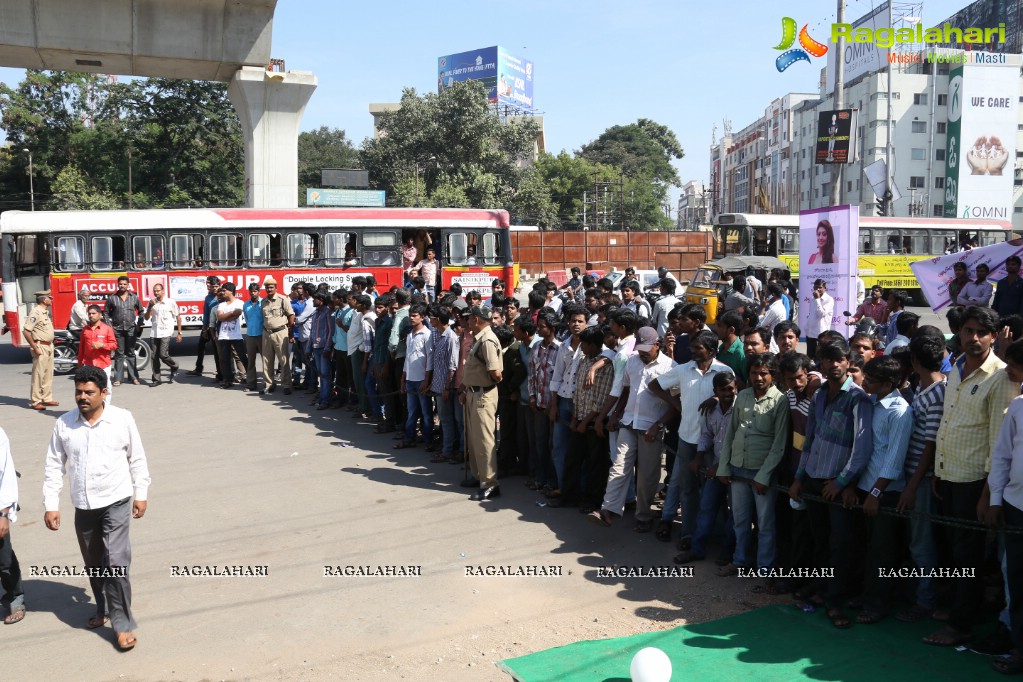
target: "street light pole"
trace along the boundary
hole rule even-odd
[[[30,185],[30,203],[31,211],[35,211],[34,196],[34,175],[33,160],[31,151],[28,148],[21,150],[28,154],[29,163]]]

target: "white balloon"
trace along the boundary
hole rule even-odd
[[[630,665],[630,674],[633,682],[669,682],[672,674],[672,666],[669,658],[663,651],[654,647],[648,647],[642,649],[635,654]]]

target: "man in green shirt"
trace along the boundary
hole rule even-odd
[[[761,353],[748,357],[750,387],[740,392],[735,401],[730,421],[726,429],[718,470],[719,481],[729,485],[736,537],[736,548],[732,562],[719,570],[717,574],[724,577],[740,574],[740,569],[749,570],[754,564],[751,556],[753,515],[755,511],[758,531],[756,569],[772,569],[775,561],[775,504],[776,492],[771,486],[775,470],[782,461],[787,447],[789,420],[788,398],[773,384],[777,371],[777,359],[773,353]]]
[[[714,330],[721,342],[720,350],[717,355],[717,359],[731,368],[736,376],[737,386],[741,389],[747,385],[747,365],[743,341],[740,334],[743,327],[741,315],[734,311],[729,311],[720,316],[714,326]]]

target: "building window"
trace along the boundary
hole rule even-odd
[[[947,95],[943,94],[938,94],[937,97],[937,105],[941,106],[945,106],[947,103]]]
[[[944,204],[934,204],[932,207],[932,213],[933,217],[943,217],[944,211]]]
[[[942,149],[935,149],[935,161],[944,161],[946,157],[946,150]]]
[[[939,62],[937,66],[937,75],[948,75],[950,71],[950,67],[948,63],[944,62]]]
[[[852,184],[853,184],[851,180],[849,181],[847,181],[847,192],[851,192],[853,188]]]
[[[914,160],[922,161],[926,159],[926,150],[922,148],[911,148],[911,159]]]
[[[926,93],[914,93],[914,105],[927,105],[928,97]]]
[[[1014,213],[1023,213],[1023,207],[1014,207]]]
[[[917,188],[921,189],[925,187],[925,178],[922,176],[910,176],[910,188]]]
[[[927,129],[926,122],[924,121],[912,121],[911,131],[914,133],[926,133]]]
[[[943,189],[945,182],[945,176],[936,176],[934,179],[934,189]]]
[[[936,122],[936,134],[945,134],[947,125],[946,122]]]

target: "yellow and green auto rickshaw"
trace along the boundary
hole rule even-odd
[[[698,268],[693,278],[688,285],[685,294],[685,302],[699,304],[706,312],[708,325],[714,324],[723,307],[725,298],[731,291],[731,285],[724,277],[725,273],[745,274],[751,267],[759,281],[766,283],[772,270],[777,269],[785,271],[789,269],[785,263],[777,258],[766,256],[728,256],[704,264]]]

